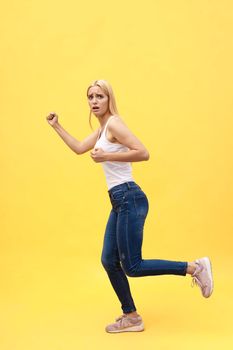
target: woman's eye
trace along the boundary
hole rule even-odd
[[[91,95],[89,95],[88,98],[90,100],[94,97]]]
[[[98,98],[101,99],[103,98],[103,95],[97,95]]]

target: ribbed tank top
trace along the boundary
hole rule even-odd
[[[131,162],[106,161],[105,161],[101,162],[106,178],[108,190],[117,185],[130,181],[134,181],[132,174],[132,167]],[[94,148],[102,148],[106,152],[125,152],[129,150],[129,148],[119,143],[114,143],[109,141],[106,136],[106,132],[108,124],[111,119],[117,116],[110,116],[99,138],[100,133],[99,133],[97,141]]]

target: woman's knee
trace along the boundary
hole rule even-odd
[[[123,263],[122,266],[123,269],[125,273],[128,277],[137,277],[138,275],[138,268],[135,266],[128,266],[128,265]]]
[[[115,270],[120,267],[120,262],[112,259],[111,257],[107,257],[102,255],[101,260],[101,262],[103,266],[106,271],[111,271]]]

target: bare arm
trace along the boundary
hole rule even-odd
[[[58,117],[55,113],[51,113],[47,118],[47,120],[49,123],[67,145],[70,148],[77,154],[82,154],[92,149],[94,146],[96,142],[99,130],[98,129],[81,141],[78,140],[68,133],[58,122]]]

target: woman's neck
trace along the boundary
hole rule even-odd
[[[100,117],[98,117],[99,122],[100,124],[101,130],[102,130],[107,122],[107,121],[111,115],[111,113],[106,113],[104,116]]]

